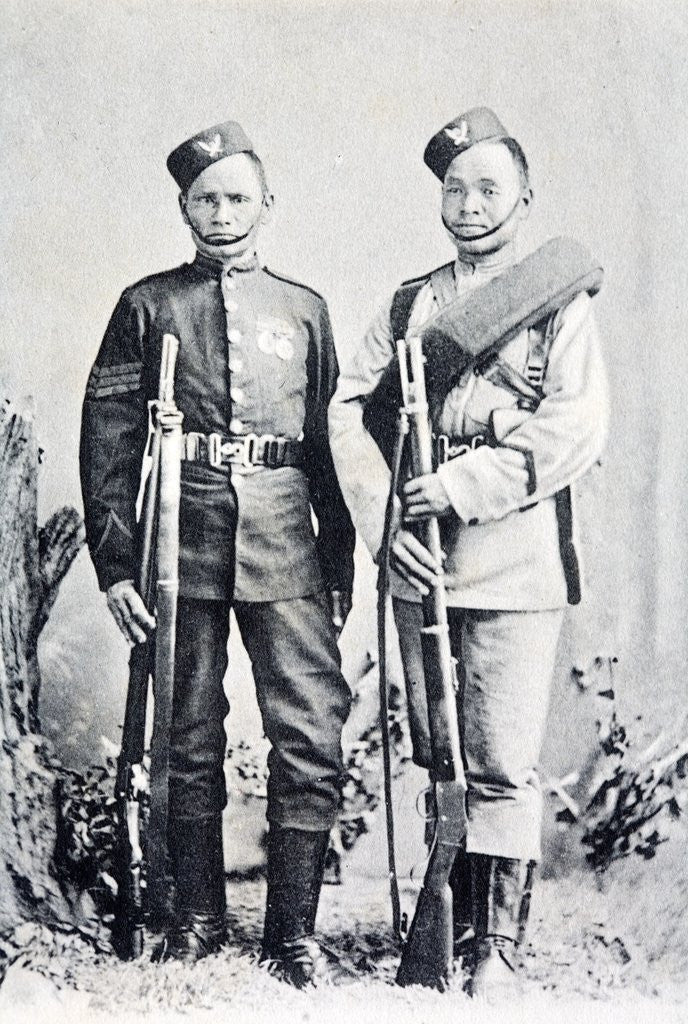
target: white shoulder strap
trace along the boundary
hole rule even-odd
[[[542,390],[547,369],[551,348],[556,334],[555,323],[557,313],[550,315],[545,325],[538,324],[528,329],[528,357],[526,367],[525,376],[529,384],[540,392]]]

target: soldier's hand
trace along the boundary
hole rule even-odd
[[[149,614],[142,599],[135,588],[133,580],[125,580],[114,584],[107,590],[107,601],[109,609],[126,640],[132,645],[144,642],[148,634],[155,625],[155,618]]]
[[[436,472],[412,479],[405,484],[403,490],[404,522],[416,522],[432,516],[442,516],[448,513],[452,508],[451,501],[442,481]]]
[[[422,595],[429,595],[430,589],[441,581],[443,574],[442,566],[436,561],[428,549],[408,530],[400,529],[395,536],[391,550],[390,563],[393,569]]]
[[[334,590],[329,591],[329,600],[332,623],[337,637],[339,637],[350,612],[352,604],[352,595],[350,591]]]

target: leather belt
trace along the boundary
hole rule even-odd
[[[489,443],[487,438],[482,434],[464,438],[452,438],[445,434],[433,435],[433,444],[435,463],[440,465],[477,449]]]
[[[269,434],[258,435],[254,433],[238,436],[224,436],[218,433],[205,434],[198,432],[190,432],[182,436],[182,460],[205,463],[216,469],[228,465],[236,465],[247,467],[281,468],[287,466],[300,466],[302,462],[302,444],[300,440],[290,439]]]
[[[486,445],[495,447],[495,442],[482,435],[476,435],[472,437],[458,438],[450,438],[447,434],[433,435],[433,455],[435,468],[441,465]],[[536,506],[539,502],[535,501],[521,507],[518,511],[525,512]],[[534,493],[535,485],[533,481],[533,489],[527,493]]]

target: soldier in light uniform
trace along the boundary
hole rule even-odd
[[[566,603],[579,600],[578,566],[572,535],[569,485],[597,461],[603,445],[607,419],[606,384],[589,294],[582,292],[544,324],[519,333],[500,350],[501,377],[488,379],[472,368],[448,383],[443,397],[430,396],[439,457],[436,473],[407,482],[403,489],[403,515],[397,521],[391,555],[395,613],[405,667],[415,761],[431,767],[419,634],[422,621],[420,597],[442,577],[448,593],[451,645],[459,664],[461,688],[460,713],[468,789],[467,858],[462,862],[470,875],[472,925],[476,936],[471,991],[488,995],[512,975],[510,950],[518,934],[518,918],[534,863],[540,858],[541,796],[536,769],[543,737],[556,649]],[[340,482],[355,524],[376,560],[381,548],[385,502],[390,483],[389,468],[364,423],[364,407],[395,353],[394,340],[419,327],[445,306],[503,273],[523,257],[518,235],[532,204],[527,158],[490,109],[478,107],[458,117],[434,136],[425,152],[425,162],[442,183],[442,220],[458,254],[454,262],[403,285],[374,321],[360,346],[343,370],[330,410],[331,445]],[[428,514],[439,515],[446,561],[439,566],[408,528]],[[457,895],[466,886],[459,858],[452,881]]]
[[[180,340],[174,395],[185,420],[180,519],[180,580],[173,722],[170,749],[169,845],[177,891],[177,915],[167,941],[167,955],[191,961],[217,949],[225,936],[221,814],[226,801],[223,768],[226,740],[223,721],[229,709],[222,684],[226,669],[230,603],[252,663],[264,729],[270,741],[268,799],[268,896],[262,957],[277,962],[284,977],[300,986],[322,965],[312,937],[329,831],[335,820],[342,769],[341,732],[349,711],[350,692],[341,672],[336,637],[351,604],[354,531],[334,473],[327,432],[327,407],[337,380],[337,364],[326,303],[317,293],[263,267],[256,256],[257,235],[273,204],[261,163],[239,124],[227,121],[185,141],[168,157],[168,168],[180,189],[180,207],[197,249],[194,261],[143,280],[125,290],[112,316],[89,379],[83,413],[81,465],[88,543],[100,583],[116,621],[131,644],[140,643],[154,624],[134,587],[137,559],[136,499],[147,432],[147,402],[156,396],[163,334],[172,333]],[[314,534],[311,506],[319,524]]]

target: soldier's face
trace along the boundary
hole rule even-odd
[[[511,152],[501,143],[481,142],[459,154],[451,163],[444,177],[442,199],[442,218],[456,245],[460,254],[477,255],[493,252],[512,240],[528,213],[532,194],[530,189],[524,182]]]
[[[207,246],[239,251],[254,243],[260,227],[266,218],[271,204],[271,196],[264,195],[262,185],[255,166],[246,154],[238,153],[224,158],[212,164],[197,177],[180,201],[183,217],[195,235]]]

